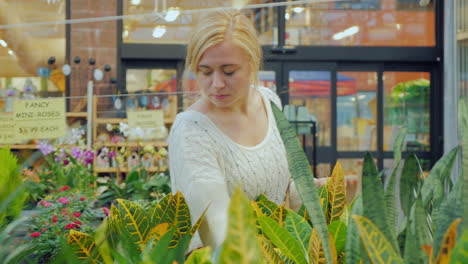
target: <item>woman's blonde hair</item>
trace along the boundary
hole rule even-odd
[[[262,55],[261,47],[253,24],[246,16],[239,11],[234,9],[216,11],[210,12],[200,18],[196,27],[192,30],[187,47],[186,66],[186,73],[191,71],[197,74],[197,68],[200,60],[204,52],[209,48],[222,42],[228,38],[236,45],[244,51],[248,58],[251,75],[250,80],[255,83],[257,79],[257,74],[260,68]]]

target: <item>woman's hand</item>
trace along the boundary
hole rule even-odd
[[[322,178],[314,178],[314,181],[317,187],[319,188],[325,184],[329,178],[330,177],[326,177]]]

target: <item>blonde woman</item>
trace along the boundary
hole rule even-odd
[[[225,237],[227,222],[227,210],[232,192],[238,185],[252,200],[263,194],[278,205],[284,203],[291,177],[288,167],[285,148],[279,134],[271,108],[271,101],[281,108],[280,101],[276,94],[267,88],[257,86],[257,74],[260,67],[262,54],[254,26],[248,18],[236,10],[209,13],[200,19],[198,26],[194,28],[187,47],[186,70],[195,74],[201,97],[185,111],[177,115],[169,136],[169,165],[173,192],[180,191],[185,197],[190,208],[192,221],[196,221],[203,211],[209,206],[205,220],[199,230],[200,240],[197,235],[192,242],[191,249],[202,246],[210,246],[215,249],[221,245]],[[294,208],[301,202],[296,193],[292,189],[291,198]]]

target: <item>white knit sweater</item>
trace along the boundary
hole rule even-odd
[[[263,141],[256,146],[248,147],[238,144],[225,135],[206,115],[196,111],[186,111],[178,114],[170,132],[169,141],[169,164],[172,188],[172,192],[180,191],[184,196],[190,208],[192,224],[197,220],[208,205],[209,207],[204,224],[200,228],[199,232],[203,242],[199,241],[198,234],[193,239],[191,249],[205,245],[209,245],[215,248],[221,245],[225,236],[227,224],[227,210],[229,203],[229,198],[236,187],[240,186],[250,199],[254,200],[261,194],[265,195],[272,201],[281,205],[284,201],[290,178],[285,148],[280,136],[271,107],[270,101],[281,107],[280,101],[277,95],[267,88],[261,87],[259,90],[266,108],[268,117],[268,132]]]

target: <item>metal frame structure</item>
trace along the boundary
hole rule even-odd
[[[430,141],[431,147],[430,153],[425,152],[417,153],[420,158],[429,158],[432,165],[442,155],[444,150],[443,141],[443,97],[444,93],[443,80],[444,20],[444,0],[434,0],[435,10],[435,47],[359,47],[309,46],[287,47],[284,39],[286,24],[284,16],[285,7],[276,7],[278,22],[278,46],[263,46],[264,60],[264,70],[275,70],[278,90],[284,103],[289,101],[287,90],[288,74],[288,69],[327,70],[331,71],[332,89],[331,98],[332,122],[331,149],[325,150],[318,149],[318,153],[323,153],[329,163],[334,164],[338,158],[362,158],[363,152],[349,152],[337,151],[336,121],[337,119],[336,106],[337,101],[336,72],[344,70],[358,71],[369,70],[377,72],[378,79],[377,96],[379,112],[377,125],[378,135],[378,151],[371,152],[378,161],[379,170],[383,168],[383,159],[392,157],[392,152],[383,152],[383,85],[382,74],[386,71],[425,71],[431,73],[430,125],[431,137]],[[177,69],[179,81],[180,80],[186,52],[185,45],[151,44],[124,44],[122,38],[123,20],[117,20],[118,63],[117,70],[119,91],[125,92],[125,77],[127,68],[152,68],[156,67]],[[67,57],[70,62],[70,25],[67,25],[66,31],[67,41]],[[118,0],[118,15],[123,15],[123,0]],[[67,19],[70,18],[70,0],[67,0]],[[182,96],[177,104],[182,105]],[[318,162],[322,161],[319,155]],[[177,91],[181,91],[179,86]]]

